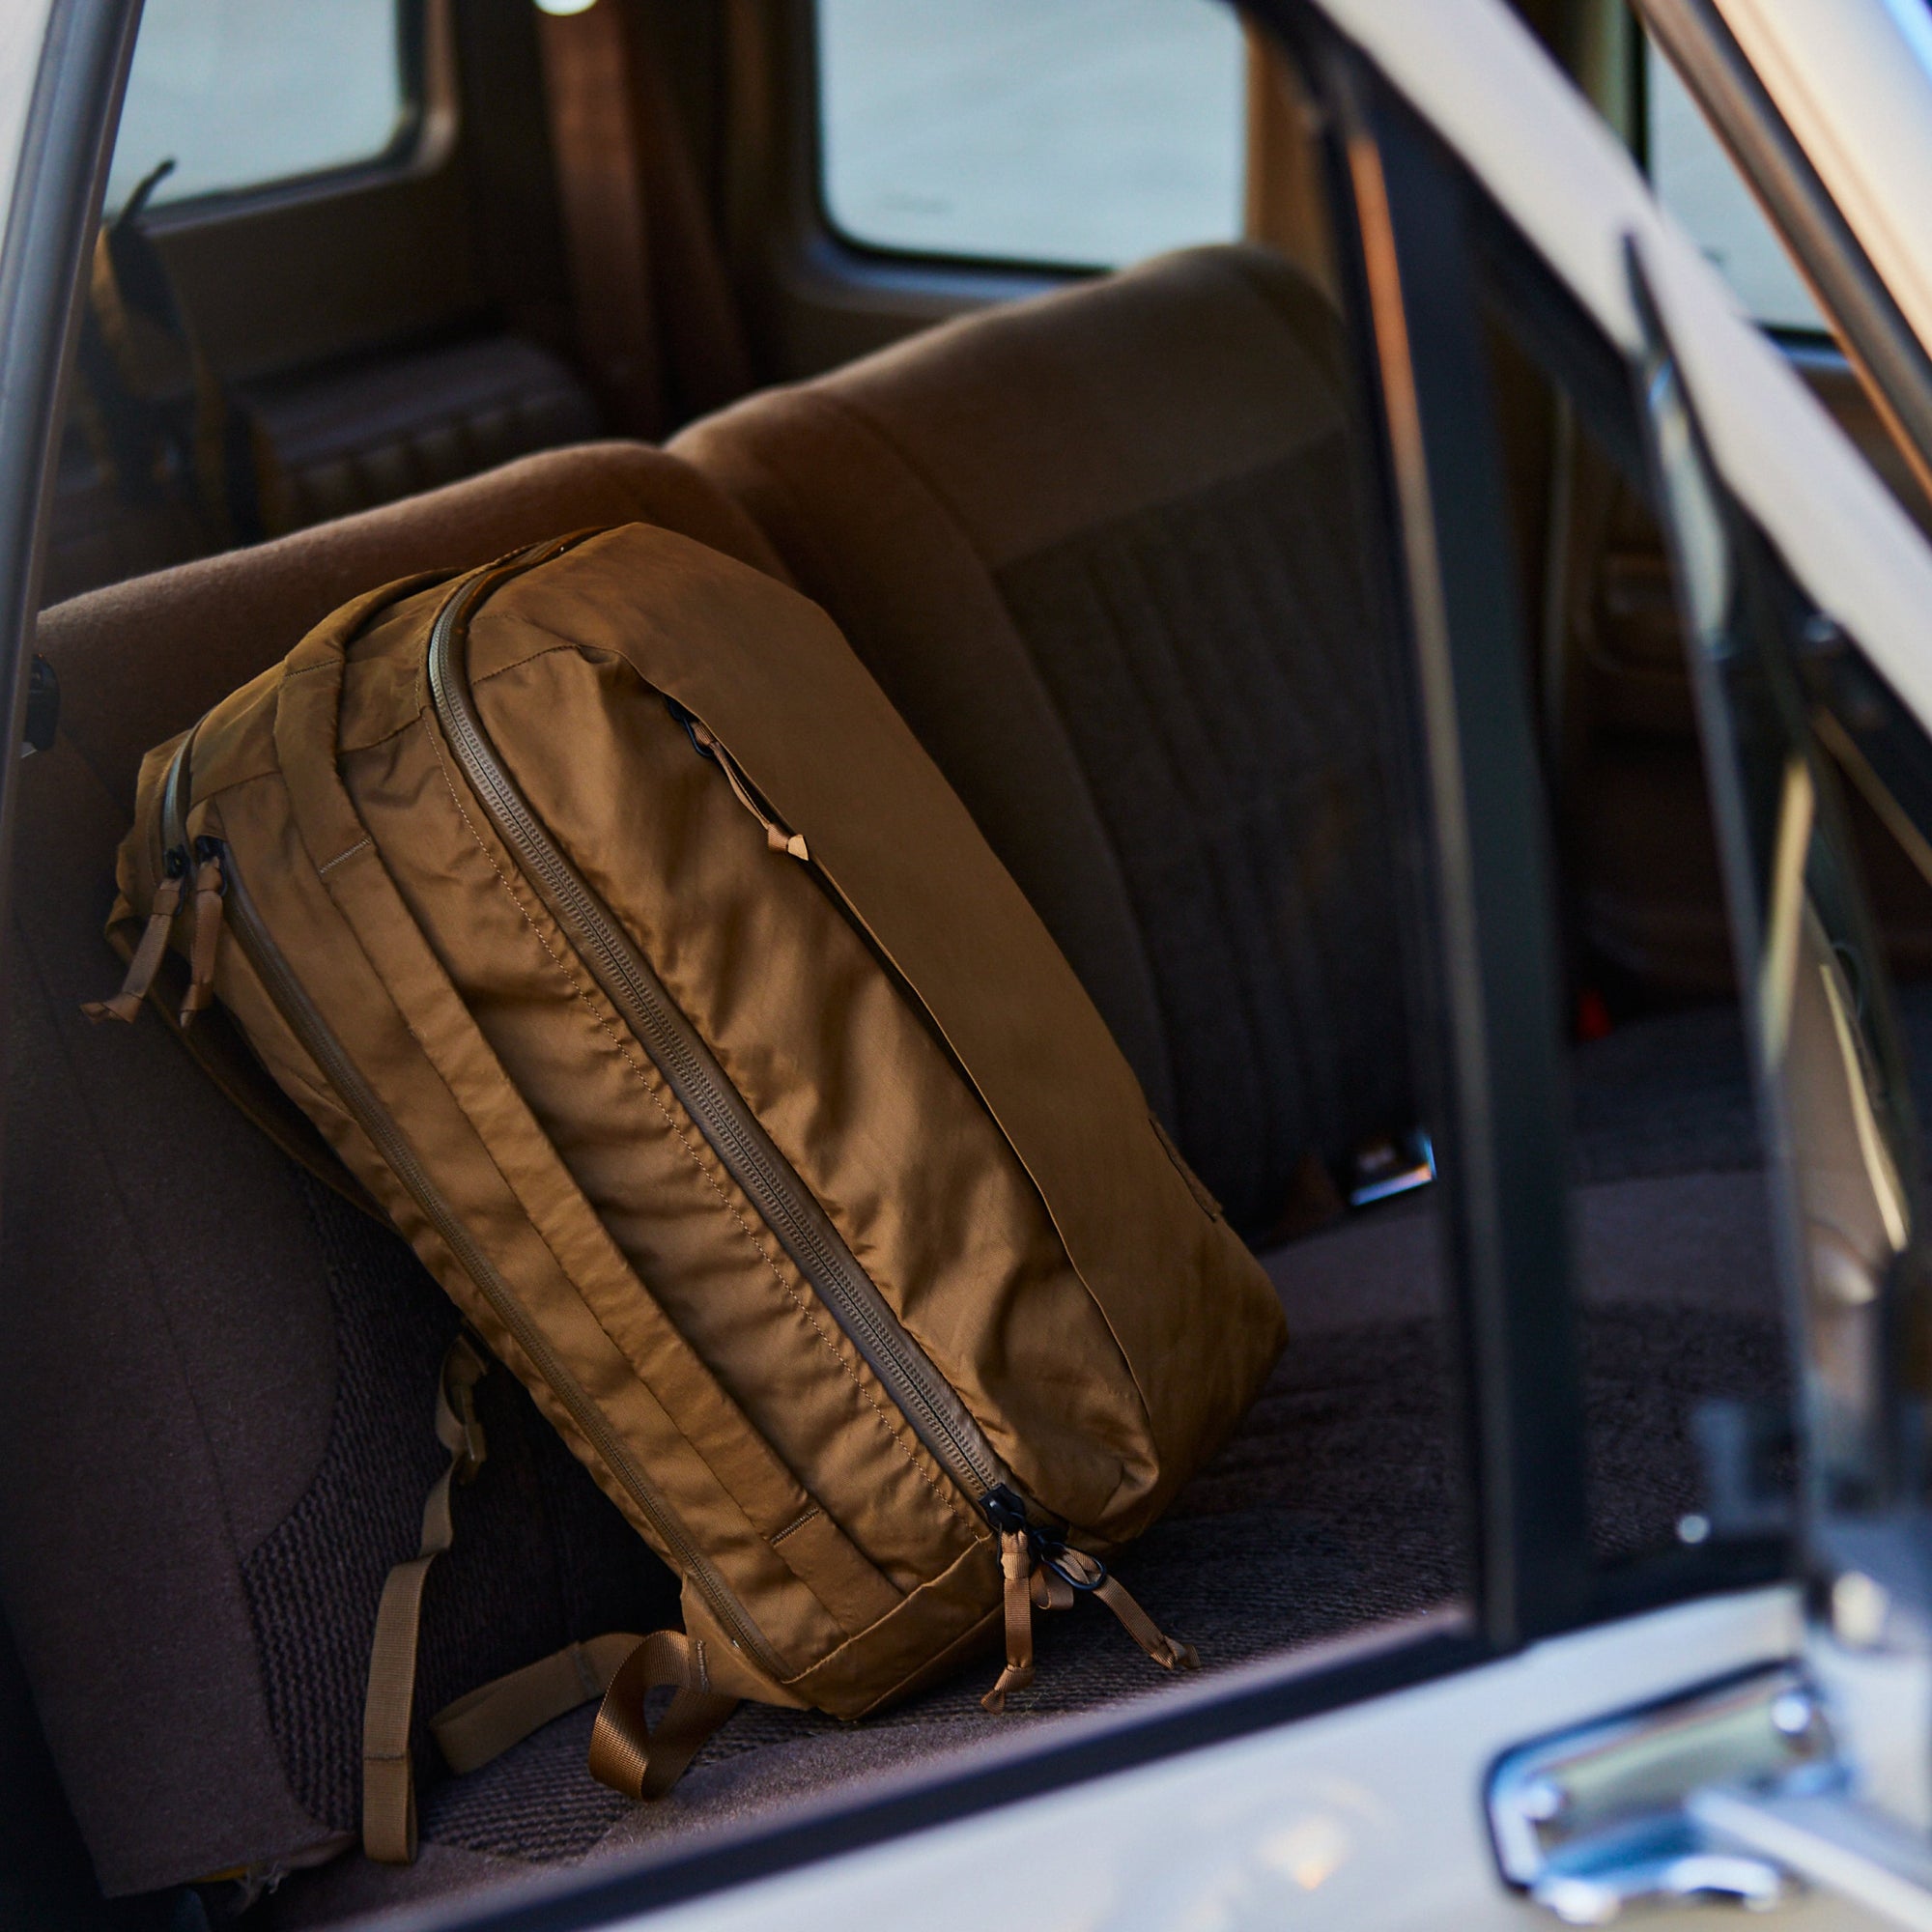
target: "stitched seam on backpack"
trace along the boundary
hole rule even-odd
[[[822,1514],[820,1506],[814,1503],[796,1518],[766,1540],[775,1547]]]
[[[423,713],[421,723],[456,810],[501,886],[544,952],[650,1097],[696,1169],[756,1253],[793,1308],[808,1321],[820,1342],[886,1431],[892,1442],[937,1499],[962,1522],[955,1500],[922,1464],[913,1445],[905,1439],[903,1421],[896,1424],[786,1279],[772,1255],[702,1160],[677,1118],[575,973],[554,950],[484,839],[456,790],[429,717]]]
[[[325,876],[331,870],[372,844],[372,840],[366,834],[362,838],[339,853],[317,868],[319,876]]]

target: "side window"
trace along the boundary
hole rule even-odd
[[[821,99],[821,191],[831,223],[855,243],[899,253],[1107,269],[1179,245],[1231,239],[1242,232],[1243,37],[1234,10],[1208,0],[1134,0],[1101,9],[1082,0],[819,0],[817,48]]]
[[[1767,328],[1822,333],[1825,327],[1806,286],[1722,146],[1662,51],[1646,41],[1643,51],[1644,157],[1656,195],[1725,276],[1750,315]]]
[[[166,160],[175,165],[151,197],[156,204],[251,188],[309,177],[378,159],[404,142],[414,119],[409,70],[419,8],[408,0],[147,0],[105,197],[109,212],[120,209],[140,183]]]

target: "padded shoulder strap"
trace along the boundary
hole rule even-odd
[[[598,1779],[635,1799],[663,1797],[741,1699],[736,1690],[709,1675],[705,1642],[673,1630],[643,1636],[614,1632],[565,1648],[477,1688],[437,1713],[430,1725],[450,1770],[460,1775],[481,1767],[558,1717],[595,1698],[604,1698],[590,1747],[589,1767]],[[425,1500],[419,1552],[391,1570],[384,1587],[372,1645],[364,1710],[362,1840],[365,1854],[374,1861],[406,1864],[417,1854],[417,1821],[411,1753],[421,1607],[430,1569],[453,1544],[452,1488],[473,1479],[488,1453],[474,1406],[474,1390],[490,1363],[467,1331],[452,1344],[440,1372],[435,1415],[437,1433],[450,1459]],[[654,1732],[644,1713],[645,1695],[660,1686],[675,1686],[675,1694]]]

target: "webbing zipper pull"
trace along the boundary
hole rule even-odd
[[[758,799],[735,759],[701,722],[682,707],[672,705],[673,715],[679,719],[696,751],[719,765],[740,804],[756,819],[765,832],[768,850],[810,863],[810,854],[804,835],[790,831],[775,818]]]
[[[1099,1559],[1071,1547],[1056,1532],[1029,1520],[1022,1498],[1003,1485],[980,1498],[980,1508],[1000,1537],[1007,1660],[998,1681],[981,1699],[982,1708],[994,1716],[1003,1713],[1009,1692],[1028,1687],[1034,1680],[1032,1611],[1069,1608],[1080,1596],[1091,1595],[1106,1605],[1149,1659],[1169,1671],[1197,1669],[1200,1659],[1192,1646],[1164,1634]]]
[[[185,888],[189,855],[179,847],[168,849],[163,858],[163,877],[156,886],[146,926],[130,961],[121,989],[111,1000],[83,1002],[81,1011],[95,1023],[110,1018],[131,1024],[138,1016],[165,952],[175,920],[179,916]]]
[[[190,980],[178,1019],[185,1030],[198,1013],[213,1001],[213,980],[223,923],[226,883],[222,841],[205,835],[195,841],[194,912],[190,962]]]

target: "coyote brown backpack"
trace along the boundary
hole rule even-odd
[[[130,964],[122,994],[89,1010],[130,1020],[151,998],[260,1123],[394,1222],[473,1325],[446,1361],[436,1412],[450,1466],[426,1504],[421,1553],[392,1571],[378,1616],[364,1722],[364,1845],[377,1858],[409,1859],[415,1834],[408,1743],[422,1581],[450,1536],[450,1491],[483,1457],[469,1395],[491,1351],[512,1369],[622,1513],[682,1577],[684,1629],[584,1644],[479,1689],[435,1719],[445,1756],[465,1770],[602,1689],[590,1768],[634,1797],[662,1794],[739,1697],[862,1718],[1006,1638],[989,1710],[1032,1677],[1032,1612],[1096,1596],[1160,1665],[1192,1664],[1105,1570],[1234,1427],[1284,1344],[1271,1285],[1168,1141],[1078,980],[959,803],[822,611],[773,580],[685,538],[636,524],[539,545],[479,571],[405,579],[353,602],[144,764],[110,933]],[[653,1730],[643,1699],[660,1685],[675,1692]]]

